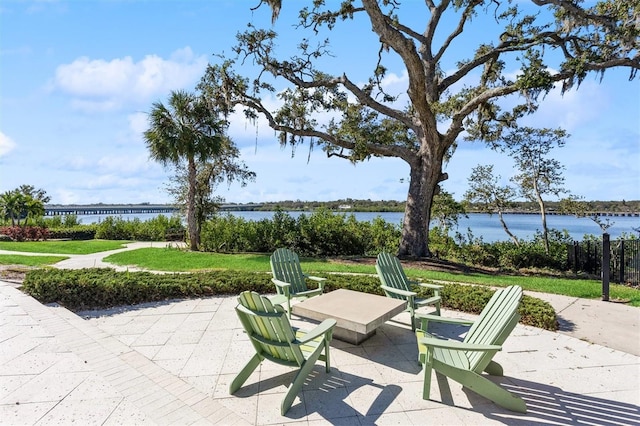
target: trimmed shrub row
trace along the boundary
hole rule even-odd
[[[4,226],[0,227],[0,235],[4,235],[13,241],[34,241],[47,240],[49,237],[49,231],[45,228],[37,226],[16,226]]]
[[[91,240],[95,238],[97,227],[96,225],[77,225],[70,227],[63,227],[49,228],[49,233],[50,239],[82,240]]]
[[[42,269],[29,271],[26,275],[21,289],[43,303],[57,303],[75,311],[106,308],[164,300],[222,295],[234,295],[246,290],[252,290],[262,294],[273,294],[275,290],[268,273],[233,271],[215,271],[196,273],[155,274],[146,272],[119,272],[106,268],[94,268],[77,270]],[[476,314],[481,312],[493,293],[488,287],[453,284],[446,284],[442,292],[442,303],[444,307]],[[525,295],[520,305],[521,323],[549,330],[557,330],[556,312],[548,303]],[[327,277],[326,291],[330,291],[342,288],[375,294],[383,295],[377,277],[364,275],[342,275],[332,274]],[[422,297],[430,296],[430,289],[420,289]]]

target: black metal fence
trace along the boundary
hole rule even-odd
[[[610,241],[610,273],[609,280],[616,283],[638,285],[640,284],[640,240],[626,240],[620,239]],[[590,241],[575,242],[568,247],[568,267],[575,272],[584,272],[589,274],[602,275],[603,246],[602,241]]]

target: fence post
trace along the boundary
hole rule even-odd
[[[619,257],[620,261],[619,268],[619,278],[618,283],[620,284],[624,284],[625,282],[625,247],[624,240],[620,238],[620,250]]]
[[[602,301],[609,301],[609,291],[610,269],[610,235],[605,232],[602,236],[602,265],[601,269],[602,273]]]

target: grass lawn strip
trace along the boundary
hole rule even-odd
[[[37,241],[15,242],[0,241],[0,250],[5,250],[18,252],[39,253],[66,254],[76,254],[78,255],[95,253],[123,248],[129,241],[99,240],[86,240],[84,241]]]
[[[0,255],[0,265],[12,265],[35,266],[44,266],[51,265],[64,260],[68,259],[68,257],[62,256],[41,256],[19,255]]]
[[[111,255],[103,259],[107,262],[123,266],[135,266],[150,270],[191,272],[213,270],[238,270],[256,272],[270,272],[269,254],[232,254],[193,252],[170,248],[143,248]],[[602,286],[600,281],[583,279],[542,276],[501,275],[474,273],[456,273],[407,268],[404,270],[410,278],[415,279],[461,283],[505,287],[511,285],[519,285],[525,290],[590,299],[596,299],[602,297]],[[371,265],[359,265],[345,264],[319,259],[301,258],[302,269],[308,273],[353,273],[376,274],[375,267]],[[640,291],[623,285],[610,284],[610,298],[627,301],[632,306],[640,307]]]

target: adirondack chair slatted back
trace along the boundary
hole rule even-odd
[[[305,275],[301,268],[298,255],[294,252],[286,248],[279,248],[271,255],[270,260],[271,268],[273,276],[278,280],[291,284],[290,292],[294,294],[308,290],[305,279]]]
[[[464,341],[466,343],[493,345],[502,345],[518,323],[520,316],[517,311],[522,295],[522,289],[518,286],[511,286],[496,291],[481,313],[478,320],[471,326],[466,335]],[[491,360],[492,356],[484,352],[470,351],[466,353],[469,360],[471,370],[478,371],[482,371]]]
[[[408,277],[406,275],[398,258],[386,252],[382,252],[377,256],[376,266],[376,270],[383,285],[401,290],[410,290],[410,285]],[[394,298],[405,299],[407,298],[394,293],[388,292],[386,296]]]
[[[302,366],[305,360],[301,349],[296,341],[296,337],[285,311],[280,305],[272,305],[268,299],[254,292],[243,292],[238,299],[239,304],[236,308],[236,312],[256,351],[259,355],[276,363],[291,366]]]

